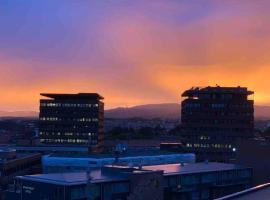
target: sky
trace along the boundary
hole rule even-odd
[[[164,103],[179,103],[181,92],[193,86],[206,86],[210,85],[231,86],[245,86],[255,91],[254,99],[256,104],[265,105],[270,105],[270,5],[269,0],[151,0],[106,0],[102,1],[98,0],[0,0],[0,110],[12,111],[17,110],[38,110],[40,93],[45,92],[73,93],[82,92],[97,92],[104,96],[106,108],[123,107],[145,104]]]

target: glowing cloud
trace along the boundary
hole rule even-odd
[[[246,86],[255,91],[255,99],[257,104],[270,104],[270,80],[268,76],[270,72],[270,15],[268,9],[270,5],[269,1],[235,0],[220,1],[208,0],[203,2],[199,0],[166,1],[56,1],[50,0],[41,2],[32,0],[26,2],[3,0],[0,4],[0,89],[2,95],[0,101],[0,109],[7,110],[22,110],[38,109],[39,92],[99,92],[104,96],[107,108],[119,106],[128,106],[146,103],[180,102],[180,92],[192,86],[219,85]]]

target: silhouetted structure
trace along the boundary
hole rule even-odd
[[[249,139],[251,140],[239,141],[238,144],[237,149],[238,149],[235,163],[251,167],[253,168],[253,170],[254,182],[253,180],[254,185],[258,185],[268,183],[270,182],[270,161],[268,158],[270,154],[270,142],[268,141],[259,140],[255,139]]]
[[[221,198],[215,199],[218,200],[252,200],[256,199],[263,200],[269,200],[270,188],[270,183],[266,183],[266,184],[259,185],[255,187],[251,188],[235,193],[234,193],[230,195],[225,196]]]
[[[102,151],[103,147],[104,133],[104,104],[102,101],[103,97],[95,93],[80,93],[76,94],[41,94],[41,95],[50,99],[40,99],[40,142],[49,145],[59,145],[86,146],[91,147],[91,151]]]
[[[253,108],[254,101],[248,98],[253,92],[244,87],[221,87],[218,86],[214,87],[199,88],[199,87],[189,89],[181,95],[186,98],[182,102],[182,115],[181,119],[182,125],[182,136],[186,145],[187,152],[195,152],[198,160],[227,161],[234,159],[237,150],[235,144],[235,139],[246,139],[252,137],[254,124],[254,106]]]
[[[41,173],[41,154],[36,153],[34,154],[25,154],[17,153],[15,149],[12,149],[8,147],[1,147],[0,152],[0,199],[5,199],[3,195],[5,190],[8,189],[8,185],[13,183],[15,177],[20,175],[33,174]]]

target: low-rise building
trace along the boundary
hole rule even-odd
[[[59,154],[44,155],[42,158],[42,165],[44,173],[71,172],[86,171],[89,167],[94,168],[101,167],[106,165],[117,164],[133,166],[145,165],[149,165],[181,163],[194,163],[196,159],[195,154],[190,153],[186,153],[182,154],[156,150],[144,150],[140,149],[126,152],[118,155],[108,154]]]
[[[167,199],[165,200],[188,199],[192,200],[199,199],[214,199],[239,191],[246,189],[251,187],[252,179],[252,169],[233,164],[217,163],[193,163],[191,164],[171,164],[133,167],[116,165],[111,165],[85,172],[46,174],[21,176],[17,178],[14,188],[7,193],[8,200],[10,199],[14,200],[18,199],[22,200],[41,199],[74,200],[83,199],[108,200],[115,199],[122,200],[126,199],[133,200],[147,199],[158,200]]]
[[[22,153],[40,153],[43,155],[55,153],[62,153],[75,154],[88,153],[89,151],[88,147],[80,146],[82,147],[72,146],[47,146],[43,145],[45,146],[10,146],[15,149],[16,149],[17,152]]]
[[[239,140],[237,149],[238,149],[236,156],[236,160],[235,163],[243,165],[252,167],[253,169],[254,185],[259,185],[270,182],[270,160],[268,159],[270,152],[270,141],[250,139],[252,140]]]
[[[10,183],[13,183],[15,177],[21,175],[40,173],[41,173],[41,154],[20,154],[15,152],[17,151],[13,149],[3,148],[0,151],[0,199],[2,199],[3,191],[5,191]]]

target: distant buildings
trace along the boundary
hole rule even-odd
[[[47,145],[76,146],[88,146],[93,151],[101,152],[103,148],[104,132],[104,104],[102,101],[103,97],[95,93],[80,93],[76,94],[40,94],[49,99],[40,99],[40,106],[40,142]]]
[[[106,118],[104,126],[106,132],[110,131],[115,128],[118,127],[131,129],[136,130],[147,127],[154,128],[158,128],[162,129],[167,132],[175,127],[179,122],[177,119],[164,119],[156,118],[152,119],[138,118],[119,118],[121,119],[115,118]]]
[[[182,130],[181,134],[186,145],[187,152],[195,152],[197,156],[198,160],[227,161],[234,159],[237,149],[235,143],[236,139],[246,139],[253,136],[254,116],[253,100],[248,97],[253,94],[253,92],[244,87],[218,87],[192,88],[186,91],[181,95],[184,99],[182,102],[182,111],[181,116]]]
[[[227,195],[251,187],[252,175],[252,169],[233,164],[215,163],[194,163],[192,164],[173,164],[133,167],[114,165],[98,168],[88,172],[67,173],[31,175],[17,177],[14,187],[7,192],[7,200],[13,200],[44,199],[71,200],[75,199],[112,200],[144,200],[148,199],[155,200],[176,200],[180,199],[199,200],[204,200],[213,199]]]

